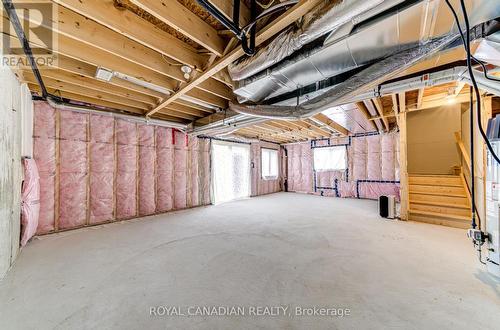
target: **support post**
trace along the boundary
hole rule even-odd
[[[408,221],[409,201],[409,184],[407,168],[407,116],[406,107],[401,106],[400,110],[399,119],[399,132],[400,150],[399,154],[400,174],[400,197],[401,201],[400,216],[401,220]]]

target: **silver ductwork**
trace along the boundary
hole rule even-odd
[[[332,107],[352,102],[352,99],[357,95],[374,88],[391,78],[396,76],[412,66],[426,57],[430,57],[449,45],[459,37],[454,33],[428,41],[425,45],[414,44],[413,48],[397,53],[378,62],[365,69],[341,83],[332,87],[329,91],[297,106],[282,106],[264,105],[248,106],[230,103],[230,109],[239,113],[257,117],[274,119],[289,120],[303,119]]]
[[[475,52],[474,56],[479,59],[485,62],[498,66],[500,66],[500,32],[496,32],[496,33],[486,37],[485,39],[481,41]]]
[[[252,57],[248,57],[229,65],[228,70],[233,80],[238,81],[249,77],[279,62],[288,56],[300,49],[305,45],[334,30],[343,25],[355,21],[355,18],[369,10],[377,8],[377,12],[383,11],[383,6],[384,0],[326,0],[321,3],[303,17],[300,22],[289,27],[280,34],[266,47],[261,49]],[[396,1],[385,1],[385,3],[392,2],[402,2],[402,0]]]
[[[346,60],[339,59],[333,66],[329,58],[340,55],[344,49],[337,46],[326,49],[321,45],[312,49],[306,50],[283,61],[305,45],[328,33],[335,32],[339,35],[346,35],[350,33],[354,25],[362,19],[366,19],[378,14],[387,8],[402,2],[404,0],[393,0],[389,1],[377,0],[345,0],[339,3],[332,1],[322,4],[310,13],[304,17],[301,29],[294,26],[290,27],[275,38],[267,47],[260,50],[256,56],[244,59],[227,67],[233,80],[237,82],[235,92],[242,102],[247,101],[258,102],[272,96],[296,89],[298,85],[303,86],[321,80],[348,69]],[[268,70],[264,70],[282,61],[284,62]],[[326,7],[331,7],[328,12]]]
[[[401,4],[395,13],[383,15],[368,22],[362,22],[370,17],[374,10],[365,13],[357,18],[361,23],[352,30],[353,25],[349,23],[333,31],[328,37],[323,44],[311,49],[304,49],[280,63],[249,78],[237,82],[235,92],[239,97],[241,103],[249,102],[260,103],[276,96],[295,91],[300,88],[350,71],[370,64],[380,59],[409,48],[417,43],[424,44],[429,40],[458,31],[452,21],[450,13],[444,1],[436,0],[424,0],[407,6]],[[468,0],[467,5],[471,22],[474,25],[500,16],[500,0]],[[459,8],[458,1],[452,1],[455,7]]]

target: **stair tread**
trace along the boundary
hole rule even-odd
[[[470,206],[467,204],[461,204],[445,203],[439,202],[425,201],[411,200],[410,198],[410,204],[412,203],[417,204],[421,204],[428,205],[446,207],[455,208],[470,209]]]
[[[408,184],[411,185],[425,186],[436,187],[463,187],[463,185],[458,183],[457,184],[449,183],[432,183],[434,184],[426,183],[420,183],[412,182]]]
[[[410,189],[409,193],[412,194],[430,195],[435,196],[442,196],[466,198],[467,197],[465,193],[463,194],[457,194],[438,192],[429,192],[413,191]]]
[[[460,178],[460,176],[458,175],[443,175],[425,174],[408,174],[408,177],[423,177],[440,178]]]
[[[436,212],[425,211],[415,210],[410,208],[409,212],[411,213],[425,215],[438,217],[443,218],[449,218],[454,219],[467,221],[470,220],[470,217],[466,216],[462,216],[449,214],[444,214]]]

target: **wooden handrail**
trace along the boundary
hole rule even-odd
[[[457,145],[466,164],[469,169],[471,165],[471,163],[470,156],[468,155],[464,144],[462,140],[461,141],[461,136],[460,132],[455,132],[454,134]]]

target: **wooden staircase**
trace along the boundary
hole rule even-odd
[[[465,229],[470,228],[471,214],[471,208],[467,190],[461,177],[457,175],[411,175],[410,173],[409,178],[409,220],[441,225]]]

